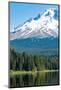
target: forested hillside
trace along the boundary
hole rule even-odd
[[[58,56],[56,55],[46,56],[42,55],[38,55],[34,54],[36,55],[32,54],[26,54],[25,52],[21,53],[15,52],[15,50],[10,48],[10,70],[17,71],[15,70],[20,71],[18,70],[23,71],[35,71],[48,70],[54,70],[59,69],[59,65],[58,62],[59,64]]]

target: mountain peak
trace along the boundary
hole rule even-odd
[[[58,10],[54,9],[55,8],[51,8],[47,10],[42,14],[40,12],[35,18],[31,18],[24,22],[23,24],[16,28],[16,32],[14,33],[10,33],[10,40],[12,40],[20,38],[21,39],[26,38],[30,38],[34,37],[39,38],[54,37],[58,37],[58,18],[57,20],[58,16]]]

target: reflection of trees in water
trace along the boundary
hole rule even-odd
[[[37,73],[37,75],[35,79],[35,85],[38,86],[43,85],[43,83],[45,79],[45,74],[41,73]]]
[[[13,76],[10,77],[10,87],[19,87],[32,86],[36,86],[49,85],[54,85],[59,84],[58,73],[59,72],[52,72],[44,73],[45,72],[41,73],[31,74],[26,74],[22,75],[24,74]]]

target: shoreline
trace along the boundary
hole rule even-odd
[[[9,70],[9,75],[15,75],[28,74],[32,74],[32,75],[36,73],[43,73],[54,72],[58,72],[60,70],[48,70],[36,71],[15,71],[11,70],[10,72]]]

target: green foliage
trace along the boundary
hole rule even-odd
[[[59,69],[59,65],[58,56],[54,55],[56,56],[44,56],[40,55],[28,54],[24,53],[26,52],[21,53],[15,52],[15,50],[14,49],[10,49],[10,70],[15,70],[20,71],[18,70],[25,71],[35,71],[48,70],[52,70]]]

